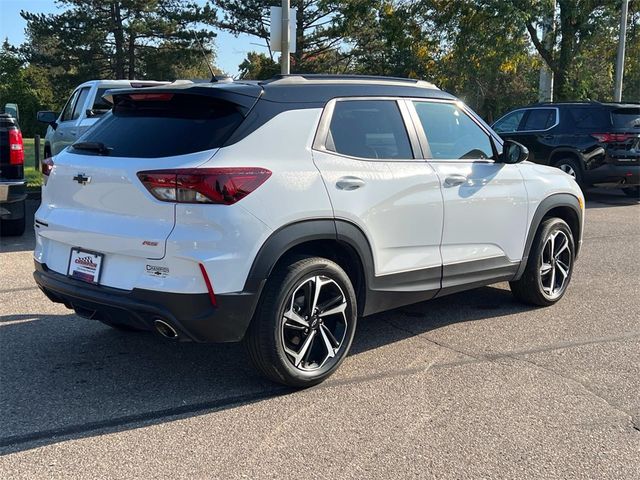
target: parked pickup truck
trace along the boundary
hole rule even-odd
[[[25,228],[25,203],[26,197],[24,173],[24,146],[21,132],[17,121],[11,114],[3,113],[0,117],[0,235],[4,236],[13,235],[23,235]]]
[[[61,113],[50,111],[39,111],[37,115],[38,120],[49,125],[45,137],[44,154],[45,158],[52,157],[74,142],[105,113],[111,109],[111,104],[101,98],[107,90],[122,88],[140,88],[163,85],[168,82],[128,80],[92,80],[79,85],[73,92],[67,101]]]

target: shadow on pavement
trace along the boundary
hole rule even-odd
[[[252,369],[240,344],[210,345],[171,343],[152,333],[121,333],[95,322],[68,315],[21,315],[7,316],[0,320],[0,349],[3,360],[0,364],[0,426],[0,453],[15,452],[74,438],[80,438],[198,415],[259,401],[293,392],[262,379]],[[490,287],[406,307],[361,320],[351,352],[353,356],[453,323],[479,320],[523,311],[525,307],[515,302],[508,291]]]
[[[59,315],[11,315],[0,318],[0,454],[24,450],[69,439],[89,437],[213,412],[292,393],[292,391],[264,380],[254,372],[241,346],[236,344],[208,345],[171,343],[151,333],[120,333],[97,322],[81,319],[70,313]],[[477,321],[519,313],[528,309],[515,301],[507,290],[493,287],[479,289],[405,307],[361,320],[351,352],[352,357],[455,323]],[[598,208],[605,201],[620,202],[625,205],[637,203],[622,194],[595,191],[588,194],[590,208]],[[30,250],[30,237],[26,236],[22,250]]]
[[[631,198],[625,194],[619,189],[604,189],[593,189],[585,191],[586,207],[587,209],[598,208],[606,208],[622,206],[631,206],[640,204],[640,199]]]

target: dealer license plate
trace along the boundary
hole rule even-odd
[[[103,258],[103,254],[73,247],[71,251],[68,270],[68,276],[89,283],[98,284],[99,280]]]

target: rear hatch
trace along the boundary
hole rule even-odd
[[[157,201],[137,178],[137,172],[153,169],[191,168],[208,161],[241,123],[258,96],[254,90],[240,94],[229,89],[211,86],[185,87],[174,88],[162,87],[140,90],[118,90],[109,95],[115,107],[73,145],[54,157],[54,166],[43,192],[42,204],[36,215],[36,225],[43,242],[52,242],[51,252],[59,256],[75,247],[106,254],[156,259],[164,257],[166,240],[175,225],[175,203]]]

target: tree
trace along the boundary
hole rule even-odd
[[[421,15],[429,26],[429,31],[435,32],[438,51],[435,64],[436,78],[438,85],[458,95],[491,122],[499,115],[515,106],[529,103],[536,100],[538,73],[541,62],[529,49],[527,34],[523,26],[517,23],[505,21],[505,17],[485,8],[480,8],[476,0],[462,0],[454,3],[441,0],[421,2]]]
[[[239,66],[240,71],[239,75],[241,79],[245,79],[262,80],[270,78],[280,72],[280,67],[275,61],[268,56],[262,53],[253,52],[249,52],[246,58]]]
[[[209,6],[201,7],[195,3],[184,0],[59,0],[57,4],[66,9],[58,14],[38,14],[22,11],[21,15],[27,22],[27,43],[24,48],[24,53],[30,62],[50,69],[53,74],[62,78],[66,88],[89,78],[142,78],[153,72],[156,78],[171,79],[179,77],[183,68],[198,65],[205,67],[195,36],[199,37],[207,49],[207,55],[213,59],[211,47],[215,33],[209,30],[196,28],[197,23],[214,23],[215,13]],[[158,65],[162,65],[165,70],[159,71]]]
[[[615,39],[615,31],[612,27],[619,14],[619,1],[583,0],[557,0],[553,46],[550,50],[544,44],[539,35],[538,29],[543,17],[552,7],[550,0],[511,0],[511,4],[516,8],[515,15],[524,24],[536,50],[554,74],[554,88],[556,101],[576,99],[575,71],[587,49],[598,47],[596,40],[604,31],[608,39]],[[494,9],[504,10],[504,2],[490,1]]]
[[[18,103],[20,111],[20,126],[25,137],[30,137],[43,130],[42,124],[38,124],[36,120],[36,112],[41,109],[47,109],[55,106],[54,95],[44,70],[40,67],[29,65],[21,58],[17,49],[9,45],[6,39],[0,50],[0,105],[3,106],[7,103]]]
[[[292,0],[291,6],[297,8],[296,25],[296,52],[292,54],[291,68],[292,72],[304,72],[329,71],[335,67],[342,59],[334,54],[342,40],[342,36],[331,26],[339,9],[340,2],[304,0]],[[274,60],[274,53],[270,41],[270,6],[281,6],[280,0],[210,0],[211,4],[222,11],[222,15],[216,23],[217,27],[235,34],[248,34],[258,38],[265,44],[269,59]]]
[[[388,0],[369,1],[361,0],[355,0],[347,2],[342,2],[335,20],[328,32],[343,32],[346,51],[343,55],[345,59],[345,70],[357,73],[420,78],[433,78],[433,53],[436,47],[433,37],[424,29],[422,23],[424,19],[418,15],[419,11],[415,4]]]

